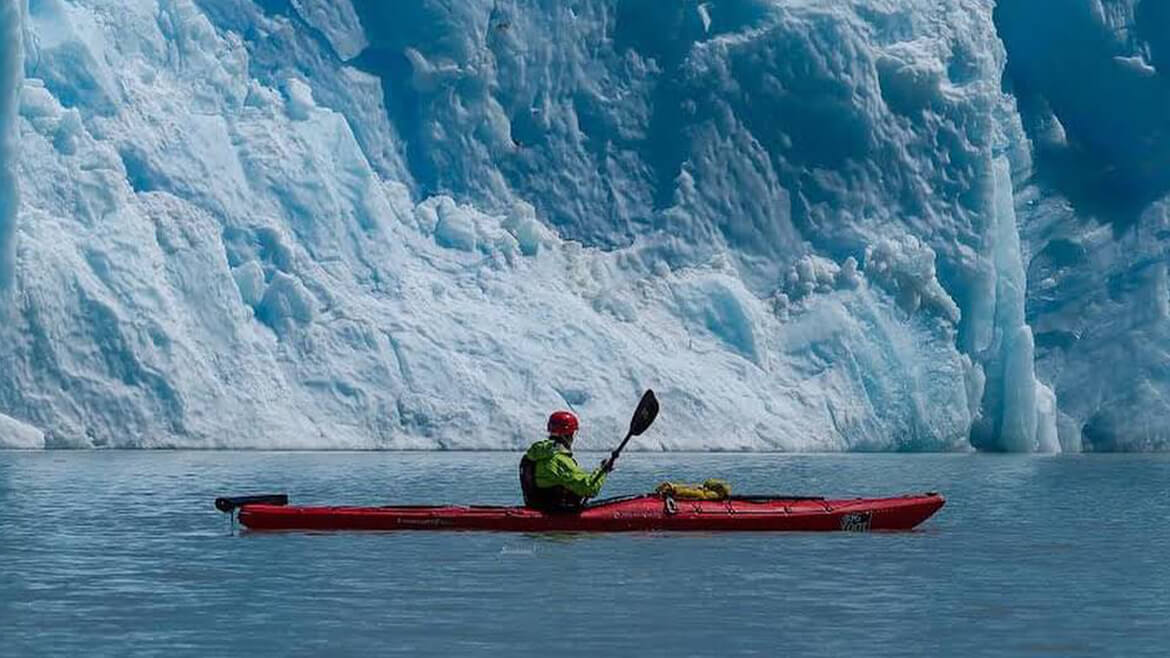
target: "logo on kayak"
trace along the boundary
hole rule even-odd
[[[414,519],[408,518],[399,518],[396,520],[398,525],[409,526],[436,527],[446,525],[446,521],[444,519],[434,518]]]
[[[853,532],[865,532],[870,529],[871,517],[871,512],[856,512],[846,514],[841,517],[840,528],[842,531]]]

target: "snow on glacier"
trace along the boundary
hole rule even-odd
[[[1058,190],[1029,176],[1047,165],[1031,146],[1084,127],[1056,111],[1038,119],[1033,107],[1066,107],[1029,98],[1020,112],[1000,81],[1014,61],[998,39],[1011,12],[991,2],[888,0],[778,3],[759,0],[656,2],[421,1],[414,3],[216,0],[42,0],[28,5],[8,0],[0,17],[5,49],[19,112],[8,112],[0,95],[0,125],[19,135],[19,159],[0,148],[0,172],[20,187],[15,225],[8,220],[12,282],[0,309],[0,414],[23,429],[0,435],[4,445],[100,446],[481,448],[519,446],[534,437],[547,410],[570,405],[583,415],[585,446],[608,447],[642,388],[655,387],[665,411],[643,447],[810,450],[1075,450],[1124,448],[1129,442],[1103,391],[1087,396],[1072,380],[1088,360],[1050,354],[1051,327],[1086,321],[1066,303],[1053,311],[1037,285],[1072,291],[1095,286],[1061,269],[1051,285],[1038,282],[1045,243],[1072,224]],[[1086,229],[1067,239],[1104,268],[1121,246]],[[1165,264],[1151,260],[1138,287],[1167,306]],[[1124,388],[1132,406],[1158,399],[1158,377]],[[1135,344],[1152,353],[1167,313],[1154,313]],[[1090,344],[1120,351],[1104,330]],[[1148,78],[1145,65],[1113,64]],[[1109,302],[1126,307],[1130,285]],[[1125,20],[1117,11],[1092,20]]]

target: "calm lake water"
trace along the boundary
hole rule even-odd
[[[95,451],[91,452],[0,452],[0,656],[453,655],[563,656],[916,655],[1002,656],[1165,655],[1170,651],[1170,532],[1167,515],[1170,456],[1119,456],[627,454],[604,491],[605,496],[650,490],[661,480],[729,479],[740,493],[871,496],[940,489],[950,502],[917,532],[858,534],[643,534],[533,536],[486,533],[233,533],[228,518],[211,507],[216,495],[286,491],[295,503],[360,504],[444,502],[512,504],[519,500],[514,453],[312,453]],[[595,464],[599,455],[581,455],[582,464]]]

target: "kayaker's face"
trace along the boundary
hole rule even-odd
[[[552,437],[557,441],[563,445],[571,450],[575,436],[574,434],[568,434],[566,435],[559,435]]]

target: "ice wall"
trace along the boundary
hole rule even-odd
[[[1067,22],[1049,21],[1034,30],[1046,51],[1021,39],[1041,17],[1029,2],[891,0],[846,2],[439,0],[399,3],[299,0],[40,0],[27,9],[18,117],[19,249],[11,251],[11,321],[0,328],[0,413],[36,429],[52,446],[500,447],[524,444],[552,407],[573,406],[586,418],[586,445],[607,446],[643,386],[658,389],[665,411],[649,448],[1078,450],[1162,446],[1157,422],[1134,434],[1124,422],[1144,405],[1160,414],[1167,278],[1160,243],[1160,174],[1136,172],[1136,212],[1094,215],[1112,188],[1081,185],[1098,163],[1128,181],[1133,157],[1158,162],[1160,14],[1145,3],[1072,1]],[[1086,90],[1147,103],[1115,143],[1092,132],[1099,107],[1074,94],[1078,87],[1050,50],[1078,50]],[[1095,379],[1086,373],[1106,353],[1117,362],[1138,364]],[[1129,83],[1102,81],[1118,69]]]
[[[1022,252],[1001,243],[1017,239],[1010,175],[997,185],[993,161],[1027,160],[1028,149],[1013,100],[999,90],[1004,58],[991,19],[993,3],[897,3],[633,2],[548,8],[531,3],[417,3],[404,21],[397,7],[358,6],[372,46],[354,63],[381,77],[389,98],[412,109],[393,113],[421,190],[453,190],[491,208],[520,192],[566,235],[605,248],[634,244],[636,251],[680,269],[726,254],[750,289],[759,296],[786,295],[785,271],[812,251],[838,263],[863,261],[903,309],[934,311],[957,326],[956,348],[972,360],[968,387],[980,424],[974,441],[984,449],[1023,450],[1038,446],[1034,430],[1003,417],[1026,418],[1037,400],[1030,384],[1004,399],[1005,378],[1025,369],[1003,370],[1004,361],[1027,362],[1024,339],[994,339],[995,331],[1027,331],[1023,315]],[[905,263],[929,263],[929,271],[909,278],[886,275],[886,246],[911,244]],[[997,287],[1017,291],[1012,301],[997,301]],[[1028,439],[1001,434],[1010,425]],[[540,35],[556,35],[554,49]]]
[[[16,171],[19,144],[17,118],[17,110],[20,86],[23,72],[23,0],[6,0],[0,4],[0,296],[9,291],[15,271],[16,229],[18,198]],[[0,309],[9,306],[0,300]]]

